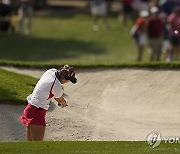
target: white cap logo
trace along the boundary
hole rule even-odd
[[[148,145],[152,148],[158,147],[159,146],[161,142],[161,138],[160,133],[152,133],[148,135],[147,140]]]

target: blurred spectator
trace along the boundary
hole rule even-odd
[[[11,1],[9,0],[2,0],[0,4],[1,5],[0,8],[1,17],[6,17],[10,18],[11,16],[12,9],[11,6]]]
[[[169,61],[169,60],[171,56],[170,53],[171,55],[171,47],[170,42],[169,38],[170,40],[169,31],[169,27],[167,19],[168,16],[169,15],[163,12],[161,12],[160,15],[159,15],[162,20],[163,26],[163,39],[162,48],[163,60],[168,61]]]
[[[175,0],[166,0],[162,5],[162,11],[165,13],[169,15],[170,14],[173,12],[175,5]]]
[[[111,11],[112,3],[115,1],[113,0],[105,0],[107,5],[107,12],[109,13]]]
[[[147,42],[146,34],[147,30],[147,24],[149,13],[150,12],[143,10],[145,11],[141,11],[140,13],[140,17],[136,20],[135,24],[132,28],[130,32],[130,34],[134,37],[138,50],[138,52],[136,60],[138,61],[142,61],[142,56],[144,49],[145,46]]]
[[[12,23],[12,17],[11,19],[12,12],[11,1],[9,0],[2,0],[0,4],[0,31],[8,32],[10,30],[13,34],[14,30],[14,27]]]
[[[1,3],[7,5],[11,5],[11,1],[9,0],[1,0]]]
[[[98,19],[99,18],[103,18],[104,22],[104,24],[105,28],[109,29],[110,27],[108,20],[107,13],[108,13],[107,4],[105,0],[92,0],[91,3],[91,12],[93,20],[93,29],[94,31],[98,31],[99,30]]]
[[[171,59],[169,60],[177,60],[179,59],[180,45],[180,6],[177,6],[175,9],[175,11],[169,15],[168,20],[168,21],[170,25],[170,41],[172,46]]]
[[[149,4],[148,2],[149,8],[155,7],[154,6],[158,7],[158,0],[149,0]]]
[[[23,32],[25,28],[25,34],[27,34],[28,35],[31,31],[32,20],[33,8],[33,1],[35,0],[20,0],[20,6],[18,11],[19,19],[19,27],[18,31],[21,33],[23,33]],[[26,27],[25,25],[26,23]]]
[[[146,0],[133,0],[133,7],[135,11],[139,13],[139,12],[149,10],[149,8],[148,1]]]
[[[180,0],[175,0],[175,7],[180,7]]]
[[[133,19],[133,11],[134,13],[133,6],[133,0],[122,0],[122,8],[123,6],[122,11],[123,11],[122,14],[123,25],[126,27],[127,27],[127,23],[128,19],[129,18]]]
[[[159,18],[158,13],[159,9],[158,8],[154,6],[155,7],[150,8],[151,17],[150,15],[148,25],[148,31],[149,43],[151,50],[151,54],[150,59],[151,61],[155,61],[160,60],[161,53],[162,49],[162,45],[163,29],[163,24],[161,19]]]

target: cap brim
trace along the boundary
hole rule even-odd
[[[77,83],[77,79],[74,77],[70,77],[68,80],[72,82],[73,84]]]

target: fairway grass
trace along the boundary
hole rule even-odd
[[[143,63],[137,63],[135,62],[137,51],[137,49],[133,39],[129,33],[132,23],[129,23],[128,28],[124,29],[121,22],[117,20],[116,16],[111,16],[110,21],[112,28],[111,30],[104,29],[102,21],[100,21],[100,29],[97,33],[92,30],[92,20],[90,15],[84,14],[76,14],[71,16],[51,17],[33,17],[33,23],[32,32],[30,36],[22,35],[17,33],[13,34],[6,34],[0,33],[1,37],[0,38],[0,65],[7,66],[23,67],[38,68],[46,68],[59,66],[67,64],[79,67],[135,67],[142,67],[153,68],[157,67],[160,68],[165,66],[167,68],[180,68],[180,62],[166,63],[162,62],[154,63],[149,62],[149,57],[150,55],[148,46],[146,49],[143,56]],[[17,28],[17,17],[13,21]]]
[[[111,30],[104,29],[102,21],[100,21],[100,29],[97,33],[92,30],[92,20],[90,15],[80,14],[75,15],[59,17],[33,17],[33,23],[32,32],[30,36],[22,35],[17,33],[13,34],[1,34],[0,41],[1,41],[0,48],[0,59],[10,60],[15,61],[30,62],[39,63],[54,64],[58,65],[63,63],[67,63],[75,65],[79,65],[114,64],[119,64],[125,62],[132,62],[135,60],[136,52],[136,47],[132,38],[129,34],[129,30],[125,30],[121,22],[118,22],[116,17],[110,17],[110,21],[112,28]],[[14,22],[17,28],[17,20],[15,17]],[[145,62],[147,59],[147,54],[145,54]]]
[[[0,38],[0,65],[5,66],[25,67],[32,68],[43,68],[58,67],[67,64],[79,67],[130,67],[163,68],[161,67],[170,68],[180,68],[180,62],[164,63],[166,62],[154,62],[156,63],[149,62],[149,48],[146,48],[143,57],[143,63],[137,63],[135,62],[137,51],[133,38],[129,35],[129,31],[131,27],[131,23],[129,26],[129,30],[125,30],[121,22],[118,22],[115,16],[110,16],[110,21],[112,28],[111,30],[104,29],[103,25],[101,20],[100,25],[101,29],[97,32],[92,31],[92,24],[90,15],[82,14],[76,14],[76,15],[60,17],[33,17],[33,23],[32,32],[30,36],[22,35],[17,33],[13,34],[6,34],[0,33],[1,37]],[[17,19],[14,19],[14,23],[15,23],[17,27]]]
[[[179,144],[166,144],[164,143],[160,145],[160,146],[153,149],[149,147],[147,143],[143,141],[141,142],[135,142],[127,141],[125,142],[121,141],[117,142],[109,141],[102,141],[98,142],[94,141],[62,141],[60,142],[16,142],[0,143],[0,154],[52,154],[121,154],[119,153],[126,154],[160,154],[158,153],[167,154],[171,154],[180,153],[180,149]]]

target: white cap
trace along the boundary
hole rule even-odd
[[[150,9],[151,14],[152,13],[153,14],[158,12],[159,11],[158,7],[154,6]]]
[[[149,16],[149,12],[145,10],[144,10],[139,13],[140,17],[148,17]]]

